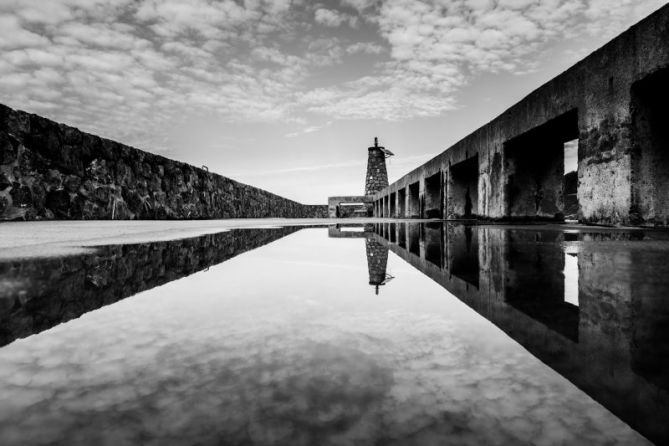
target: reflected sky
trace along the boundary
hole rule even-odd
[[[0,349],[0,433],[3,445],[48,444],[370,444],[647,444],[644,438],[575,385],[530,347],[509,336],[504,326],[467,299],[500,281],[507,307],[524,315],[537,315],[521,294],[506,286],[513,273],[543,264],[545,276],[561,285],[562,303],[572,265],[565,247],[568,243],[552,234],[531,234],[532,244],[494,241],[495,232],[441,224],[432,227],[400,226],[345,230],[320,228],[291,231],[259,241],[260,248],[238,252],[230,260],[189,270],[189,275],[118,300]],[[515,276],[528,289],[545,289],[540,280]],[[577,259],[604,254],[580,243]],[[502,250],[507,263],[495,273],[496,252]],[[529,234],[506,232],[504,236],[524,240]],[[576,287],[582,293],[585,286],[581,280]],[[449,290],[446,280],[458,285]]]

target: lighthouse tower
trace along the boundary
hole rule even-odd
[[[389,185],[386,164],[386,158],[394,155],[390,151],[378,145],[378,138],[374,137],[374,146],[368,148],[368,157],[367,172],[365,188],[365,195],[369,197]]]

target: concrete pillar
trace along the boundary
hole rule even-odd
[[[407,185],[405,190],[404,201],[404,212],[405,210],[403,217],[406,218],[410,218],[409,201],[409,186]]]
[[[418,212],[419,218],[425,218],[424,212],[425,192],[425,177],[421,177],[419,181],[419,210]]]

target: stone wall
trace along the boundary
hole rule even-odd
[[[378,147],[370,147],[368,150],[368,157],[367,172],[365,188],[365,195],[372,195],[388,186],[388,179],[385,153]]]
[[[39,116],[19,111],[0,105],[0,220],[79,219],[193,219],[277,217],[292,218],[327,218],[327,206],[304,205],[196,167],[95,136]]]

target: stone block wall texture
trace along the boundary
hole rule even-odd
[[[370,147],[368,150],[368,157],[367,172],[365,188],[365,195],[372,195],[388,186],[388,179],[385,154],[379,147]]]
[[[194,219],[278,217],[287,218],[327,218],[327,205],[305,205],[184,163],[146,152],[63,125],[33,114],[15,110],[0,104],[0,220],[85,219]]]

